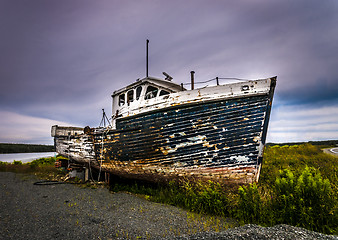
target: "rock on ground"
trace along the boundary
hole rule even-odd
[[[253,224],[249,224],[244,226],[232,228],[225,231],[216,233],[214,232],[210,232],[198,233],[193,235],[185,236],[181,236],[174,238],[177,240],[183,240],[187,239],[192,240],[208,239],[231,240],[248,240],[246,239],[255,240],[314,240],[320,239],[324,240],[329,239],[338,239],[338,236],[327,235],[311,231],[301,228],[282,224],[271,227],[263,227]]]

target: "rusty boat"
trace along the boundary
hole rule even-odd
[[[212,79],[216,85],[198,88],[194,88],[194,72],[191,72],[191,90],[184,89],[183,84],[177,84],[172,81],[172,77],[165,73],[163,79],[148,76],[133,83],[117,91],[112,94],[112,117],[109,126],[92,128],[88,127],[80,127],[52,126],[52,136],[54,140],[57,153],[90,168],[95,168],[108,173],[136,178],[150,178],[155,180],[161,177],[190,176],[240,183],[250,183],[258,181],[263,158],[263,151],[266,139],[271,108],[276,81],[276,77],[254,80],[244,80],[223,84],[218,83],[225,78],[218,78]]]

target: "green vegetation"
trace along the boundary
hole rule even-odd
[[[295,176],[290,170],[284,170],[276,180],[274,187],[274,193],[275,197],[271,202],[272,206],[272,210],[276,211],[275,215],[277,222],[282,222],[323,232],[330,232],[331,228],[338,222],[337,214],[335,217],[332,211],[335,210],[335,198],[333,198],[333,192],[328,179],[323,179],[320,173],[313,168],[306,167],[300,174],[299,176]]]
[[[331,234],[338,234],[338,194],[337,187],[338,158],[324,153],[319,147],[309,144],[300,144],[302,145],[267,146],[264,155],[264,160],[259,183],[240,186],[231,186],[217,182],[187,179],[172,181],[167,185],[151,185],[138,182],[126,183],[119,182],[111,186],[112,191],[127,191],[138,194],[149,200],[182,207],[193,212],[235,218],[241,223],[254,223],[266,226],[270,226],[282,223],[306,228],[310,230]]]
[[[287,145],[289,146],[296,145],[309,144],[323,148],[337,147],[338,145],[338,140],[328,140],[324,141],[317,141],[301,142],[283,143],[282,144],[272,143],[268,143],[265,145],[270,146],[276,146],[274,145],[283,146]]]
[[[53,157],[45,158],[41,158],[28,163],[23,163],[20,161],[14,161],[13,164],[6,162],[0,162],[0,171],[10,172],[21,173],[28,173],[37,175],[40,178],[51,180],[59,179],[63,177],[65,174],[54,166],[55,164],[56,159],[61,159],[64,157],[58,156],[57,158]]]
[[[4,143],[0,143],[0,153],[21,153],[40,152],[53,152],[54,150],[54,146],[50,145],[43,145],[25,144],[20,144]]]
[[[299,145],[293,145],[291,146],[287,145],[281,146],[277,145],[273,146],[269,146],[265,148],[263,164],[260,179],[260,185],[268,185],[273,184],[278,176],[279,176],[280,170],[288,169],[296,174],[302,172],[306,166],[314,168],[325,178],[329,180],[335,192],[338,192],[337,184],[338,182],[338,158],[324,153],[319,146],[315,146],[311,144],[303,144]]]

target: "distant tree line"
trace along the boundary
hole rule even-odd
[[[287,146],[298,145],[308,143],[314,145],[314,146],[327,147],[337,147],[338,145],[338,140],[326,140],[324,141],[318,141],[300,142],[282,143],[268,143],[265,145],[270,146],[278,145],[280,146],[289,145]]]
[[[47,145],[29,144],[20,144],[4,143],[0,143],[0,153],[22,153],[41,152],[53,152],[54,150],[54,146],[52,145]]]

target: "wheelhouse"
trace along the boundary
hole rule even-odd
[[[142,105],[153,104],[156,99],[160,99],[164,98],[172,93],[174,93],[185,90],[182,86],[172,82],[170,80],[166,80],[150,77],[138,80],[134,83],[126,87],[114,92],[112,96],[113,100],[112,112],[113,114],[112,118],[115,119],[123,115],[123,113],[130,112],[141,107]]]

